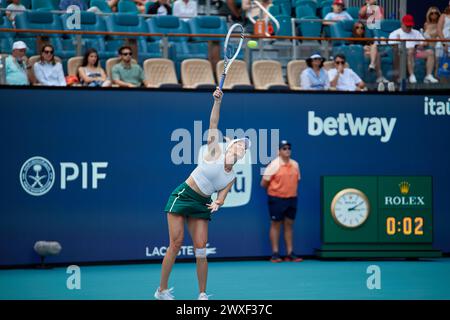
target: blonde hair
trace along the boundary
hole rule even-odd
[[[434,6],[431,6],[428,10],[426,14],[426,23],[429,24],[437,23],[441,14],[441,13],[438,7]],[[437,20],[434,22],[431,21],[430,16],[430,14],[434,11],[438,13],[438,15]]]

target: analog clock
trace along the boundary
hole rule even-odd
[[[331,213],[333,218],[337,224],[346,228],[356,228],[362,225],[367,219],[370,213],[370,204],[366,195],[358,189],[349,188],[339,191],[334,197],[331,204]]]

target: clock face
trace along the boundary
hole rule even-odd
[[[367,196],[362,192],[360,190],[348,188],[341,191],[334,196],[331,206],[331,211],[333,218],[337,224],[347,228],[355,228],[361,226],[367,219],[369,215],[370,211],[370,205]]]

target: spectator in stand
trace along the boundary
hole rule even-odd
[[[6,11],[5,13],[7,17],[14,27],[15,27],[15,18],[18,14],[19,15],[24,13],[17,10],[25,11],[26,9],[26,7],[21,4],[21,0],[12,0],[12,4],[11,2],[6,8],[8,10],[15,10],[13,11]]]
[[[409,82],[413,84],[418,83],[414,73],[415,63],[415,59],[426,59],[426,76],[424,79],[424,83],[438,83],[439,81],[433,76],[433,72],[435,65],[435,56],[433,50],[425,47],[427,43],[422,41],[426,38],[417,30],[413,29],[414,24],[414,19],[412,15],[407,14],[402,19],[401,28],[394,31],[389,35],[389,40],[400,39],[415,39],[420,41],[406,41],[407,57],[407,68],[409,76]],[[390,41],[390,44],[399,44],[399,41]]]
[[[139,87],[143,84],[147,87],[147,82],[145,79],[144,71],[137,63],[133,63],[132,58],[132,51],[131,47],[127,46],[122,46],[118,51],[120,58],[120,62],[113,66],[111,73],[112,73],[112,82],[122,87]]]
[[[328,74],[331,88],[335,88],[339,91],[348,91],[365,90],[366,87],[365,84],[357,74],[351,69],[345,67],[346,61],[345,56],[341,54],[337,54],[334,59],[335,68],[329,69]]]
[[[173,15],[181,18],[185,20],[192,18],[197,16],[197,2],[192,0],[176,0],[173,5]]]
[[[330,86],[329,78],[327,73],[324,69],[323,66],[325,59],[319,54],[312,54],[306,61],[308,68],[304,70],[301,74],[300,79],[300,85],[302,89],[307,90],[328,90]]]
[[[342,20],[353,20],[352,16],[345,10],[345,5],[344,0],[334,0],[333,4],[332,5],[333,11],[328,13],[324,18],[325,21],[322,23],[325,25],[330,25]]]
[[[147,14],[158,15],[172,15],[172,9],[169,3],[169,0],[157,0],[157,2],[152,3],[149,7],[147,13]]]
[[[437,31],[440,39],[450,39],[450,0],[448,5],[444,10],[442,14],[439,19],[437,27]],[[450,55],[450,42],[443,42],[442,45],[443,43],[444,52],[447,51]]]
[[[226,0],[227,5],[229,9],[231,12],[231,20],[235,22],[239,22],[243,23],[246,22],[246,11],[251,9],[251,1],[249,0]]]
[[[61,0],[59,6],[60,10],[66,11],[68,7],[74,5],[79,7],[81,11],[84,11],[88,9],[87,5],[86,4],[83,0]]]
[[[382,20],[384,19],[384,10],[381,6],[377,5],[378,0],[366,0],[366,3],[360,8],[359,15],[359,19],[360,19],[366,22],[366,24],[370,29],[370,25],[378,23]]]
[[[103,68],[99,64],[99,59],[98,54],[96,50],[91,48],[87,50],[83,58],[82,64],[78,69],[78,73],[80,81],[84,86],[95,87],[107,87],[111,86],[111,82],[107,78],[106,74]]]
[[[381,66],[381,58],[378,49],[377,45],[373,41],[363,40],[359,40],[357,41],[353,41],[352,44],[362,45],[364,49],[364,55],[370,57],[369,71],[376,71],[377,77],[376,83],[385,82],[389,81],[383,77]],[[365,33],[365,25],[360,21],[356,21],[352,29],[352,36],[355,38],[366,38]]]
[[[54,48],[51,44],[47,44],[42,47],[41,51],[40,60],[33,65],[34,74],[36,78],[38,84],[49,86],[66,86],[66,83],[63,70],[61,63],[55,60],[54,52]]]
[[[426,39],[438,39],[439,35],[438,34],[438,22],[441,14],[439,8],[433,6],[428,9],[424,25],[424,32],[423,34]],[[435,65],[435,76],[437,75],[438,63],[439,57],[442,56],[442,42],[428,42],[428,46],[434,49],[436,58]]]
[[[5,61],[6,83],[9,85],[29,85],[31,81],[29,80],[34,80],[31,76],[29,72],[31,65],[29,65],[26,55],[27,45],[22,41],[17,41],[13,43],[12,54],[7,57]]]

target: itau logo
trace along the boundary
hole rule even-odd
[[[54,183],[55,179],[55,171],[52,165],[48,160],[44,158],[39,156],[35,156],[27,160],[23,165],[20,171],[20,182],[24,190],[31,195],[36,196],[40,196],[46,194],[52,187]]]

